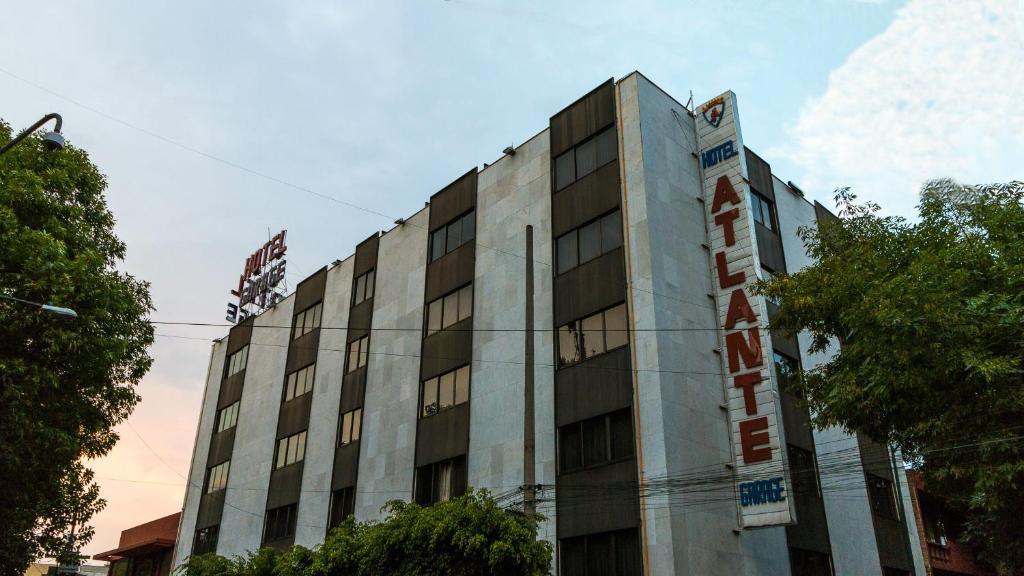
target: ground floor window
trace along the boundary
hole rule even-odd
[[[217,540],[218,538],[219,526],[210,526],[196,531],[192,554],[197,555],[216,552]]]
[[[467,472],[465,455],[419,467],[416,471],[415,499],[418,504],[425,505],[448,500],[462,495],[466,492],[467,482]]]
[[[563,539],[559,543],[561,571],[562,576],[640,576],[642,565],[638,530],[634,528]]]
[[[328,528],[331,529],[336,527],[342,523],[348,516],[354,513],[355,491],[354,487],[347,487],[332,492]]]
[[[830,554],[796,548],[789,548],[792,576],[832,576],[833,572]]]
[[[266,511],[263,542],[266,543],[287,538],[294,536],[295,532],[297,515],[297,504],[293,504],[271,509]]]

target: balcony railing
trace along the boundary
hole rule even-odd
[[[928,550],[930,559],[935,561],[948,562],[950,559],[950,552],[949,547],[934,543],[928,543]]]

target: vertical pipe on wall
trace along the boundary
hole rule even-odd
[[[524,514],[536,514],[535,491],[536,478],[535,473],[534,366],[534,281],[533,258],[533,226],[527,225],[526,230],[525,313],[525,359],[524,394]]]

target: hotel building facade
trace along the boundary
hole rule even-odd
[[[265,546],[317,545],[342,518],[379,519],[385,502],[399,498],[427,504],[482,487],[511,508],[544,514],[540,535],[556,547],[552,573],[568,575],[622,574],[873,575],[924,574],[903,467],[890,449],[858,434],[810,430],[807,410],[784,386],[796,369],[821,363],[826,356],[808,353],[809,340],[768,330],[773,305],[748,289],[753,280],[810,264],[796,231],[834,216],[772,173],[770,165],[743,145],[735,97],[730,91],[691,111],[638,72],[602,84],[551,118],[549,127],[483,169],[473,168],[432,196],[424,209],[357,245],[354,254],[314,273],[275,306],[236,325],[213,346],[174,563],[204,551],[233,556]]]

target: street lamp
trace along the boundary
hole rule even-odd
[[[0,149],[0,154],[4,153],[26,137],[51,119],[55,119],[55,129],[45,134],[42,139],[43,145],[47,150],[55,151],[64,147],[65,140],[61,133],[62,121],[62,117],[56,113],[50,113],[45,116],[28,128],[24,130]]]
[[[77,312],[73,309],[34,302],[0,294],[0,298],[13,301],[24,304],[38,307],[43,310],[49,312],[59,315],[73,317],[77,318]]]

